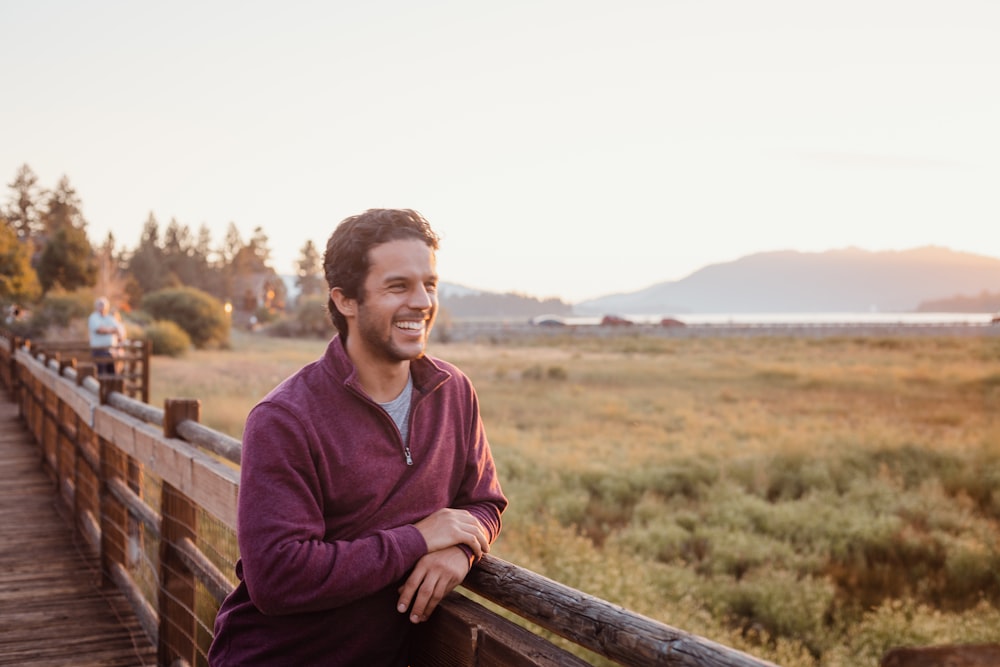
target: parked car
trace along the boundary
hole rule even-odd
[[[614,315],[605,315],[601,321],[601,326],[630,326],[634,324],[632,321],[620,316]]]

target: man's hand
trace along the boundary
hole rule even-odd
[[[489,551],[490,546],[487,536],[478,520],[468,511],[449,508],[443,508],[414,524],[424,538],[429,552],[433,552],[461,544],[469,546],[478,558]]]
[[[410,609],[410,622],[419,623],[427,620],[440,601],[464,579],[470,568],[469,558],[464,551],[457,546],[427,553],[417,563],[409,577],[399,591],[400,595],[396,609],[402,614]]]

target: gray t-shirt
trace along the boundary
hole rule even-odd
[[[413,387],[412,376],[409,376],[406,385],[398,397],[389,402],[380,404],[392,418],[398,427],[401,434],[403,443],[407,443],[408,431],[408,417]]]

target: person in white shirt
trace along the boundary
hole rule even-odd
[[[98,376],[115,374],[115,367],[112,349],[124,338],[123,326],[110,312],[110,304],[107,298],[100,297],[95,300],[94,309],[88,319],[89,342],[96,367]]]

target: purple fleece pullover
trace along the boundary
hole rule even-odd
[[[408,466],[400,433],[389,415],[363,391],[339,337],[333,337],[323,356],[284,381],[251,410],[245,426],[238,512],[238,540],[241,556],[235,570],[240,583],[221,606],[215,624],[215,638],[208,657],[212,666],[293,665],[406,665],[411,623],[395,609],[399,587],[419,558],[428,552],[425,541],[413,524],[442,507],[466,509],[478,519],[492,543],[500,532],[500,516],[506,505],[480,416],[477,396],[469,379],[452,364],[427,357],[411,362],[414,389],[411,407],[409,444],[413,463]]]

